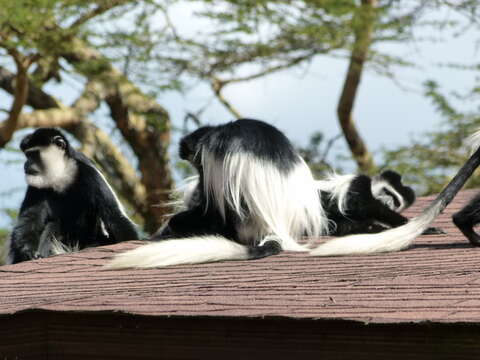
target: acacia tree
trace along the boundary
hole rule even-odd
[[[306,0],[293,1],[251,0],[242,1],[228,0],[214,1],[192,0],[192,2],[206,4],[196,15],[208,19],[213,25],[190,36],[182,35],[172,21],[168,21],[173,47],[170,55],[161,59],[178,68],[179,73],[186,73],[207,81],[218,100],[236,117],[241,117],[241,111],[223,95],[226,87],[242,81],[249,81],[278,71],[308,63],[318,56],[342,57],[349,61],[337,107],[338,120],[352,155],[360,171],[367,173],[375,172],[376,167],[371,154],[356,127],[353,115],[355,100],[358,94],[362,73],[368,68],[393,79],[395,66],[414,66],[413,62],[380,51],[379,44],[415,40],[414,31],[423,26],[434,26],[438,29],[449,21],[422,21],[431,11],[449,7],[458,13],[475,14],[479,5],[473,0],[465,0],[453,3],[448,1],[436,0],[406,3],[401,1],[383,0],[352,0],[330,1]]]
[[[398,148],[383,151],[384,162],[405,174],[408,182],[417,187],[420,192],[426,194],[438,193],[450,179],[466,161],[469,156],[469,152],[465,140],[476,131],[480,129],[480,104],[478,100],[480,93],[480,86],[475,86],[470,93],[461,100],[461,105],[470,104],[469,108],[473,107],[472,111],[462,111],[457,108],[458,104],[454,105],[434,81],[427,81],[425,85],[425,94],[431,101],[442,118],[442,122],[439,127],[426,133],[417,135],[407,144]],[[477,176],[472,176],[466,184],[467,189],[480,186],[480,178],[477,170]]]
[[[480,63],[442,64],[454,71],[467,71],[472,74],[473,83],[471,89],[461,94],[457,92],[448,92],[434,80],[429,80],[424,83],[424,94],[431,102],[440,116],[442,121],[438,127],[411,139],[410,143],[395,149],[389,149],[382,152],[385,164],[396,168],[407,176],[409,183],[413,184],[424,194],[438,193],[443,187],[465,162],[470,155],[465,140],[476,131],[480,130],[480,79],[479,75]],[[480,4],[474,0],[455,1],[438,1],[443,5],[453,10],[457,14],[461,15],[465,21],[458,34],[464,31],[480,31]],[[480,178],[477,170],[477,175],[470,178],[466,185],[467,188],[480,186]],[[442,26],[442,22],[436,24]]]
[[[122,197],[144,223],[146,231],[153,231],[160,225],[169,208],[158,205],[167,203],[168,195],[172,188],[172,178],[169,166],[168,150],[171,126],[168,113],[156,100],[133,83],[126,74],[118,69],[114,59],[99,51],[98,35],[107,36],[95,27],[99,21],[126,16],[140,9],[140,14],[135,17],[143,20],[142,13],[148,12],[148,8],[157,6],[149,1],[108,0],[102,1],[59,0],[19,1],[0,0],[0,58],[3,64],[0,68],[0,87],[13,98],[5,120],[0,122],[0,148],[5,146],[12,138],[15,131],[26,127],[55,126],[63,128],[74,136],[82,145],[82,151],[95,160],[103,170]],[[47,87],[53,81],[63,82],[73,77],[82,88],[72,104],[63,104]],[[97,110],[103,105],[108,108],[113,126],[120,135],[120,142],[115,142],[97,123]],[[25,105],[31,107],[33,111],[22,111]],[[120,150],[126,147],[131,156]],[[132,36],[131,41],[140,38]]]
[[[10,142],[16,130],[28,127],[47,126],[61,126],[78,140],[84,152],[97,162],[121,196],[144,223],[147,231],[155,230],[169,211],[165,206],[172,184],[168,147],[172,127],[168,113],[158,101],[163,89],[180,89],[183,81],[199,78],[211,85],[212,94],[235,116],[240,117],[242,113],[224,95],[224,88],[239,82],[256,79],[274,72],[305,64],[318,56],[342,57],[350,61],[337,111],[346,137],[360,169],[367,173],[375,168],[369,152],[356,130],[352,115],[362,73],[366,66],[388,76],[392,75],[391,65],[409,65],[404,60],[379,52],[377,44],[382,42],[405,41],[412,38],[412,29],[420,24],[423,14],[433,7],[450,6],[468,15],[473,14],[478,6],[476,1],[464,0],[451,5],[448,1],[432,0],[417,2],[411,7],[406,7],[405,2],[386,0],[308,0],[290,1],[252,0],[239,1],[231,0],[210,1],[206,0],[0,0],[0,87],[11,99],[4,119],[0,119],[0,149]],[[202,5],[193,16],[209,24],[189,37],[178,30],[168,10],[178,2]],[[54,84],[75,84],[75,99],[66,101],[56,93],[60,88]],[[310,151],[321,163],[323,158]]]

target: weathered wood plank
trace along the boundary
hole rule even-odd
[[[0,320],[0,353],[3,359],[33,359],[37,360],[92,359],[112,360],[151,359],[207,359],[211,360],[262,359],[291,359],[295,356],[300,359],[387,359],[391,360],[418,359],[474,359],[480,357],[480,327],[476,325],[419,323],[415,324],[364,324],[356,322],[299,320],[284,318],[253,319],[228,317],[154,317],[107,313],[76,313],[35,311],[14,315]]]

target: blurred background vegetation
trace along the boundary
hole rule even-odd
[[[463,139],[480,126],[480,63],[442,64],[458,71],[469,71],[476,84],[465,93],[444,93],[440,84],[428,79],[424,85],[424,94],[441,116],[442,122],[436,129],[413,137],[409,143],[397,148],[381,150],[380,163],[368,148],[368,133],[365,139],[359,134],[353,114],[362,75],[366,69],[396,81],[395,68],[415,66],[415,57],[406,59],[382,50],[381,43],[429,42],[422,31],[440,33],[452,30],[459,38],[466,31],[479,30],[480,13],[478,0],[445,1],[441,0],[406,1],[384,0],[315,0],[278,1],[258,0],[104,0],[0,0],[0,96],[6,98],[7,107],[0,109],[0,165],[10,163],[21,165],[22,158],[17,149],[18,139],[30,128],[52,126],[63,128],[78,147],[98,164],[136,220],[149,233],[156,230],[171,210],[166,204],[175,180],[191,171],[170,152],[171,139],[204,123],[203,112],[210,103],[197,110],[185,110],[183,124],[174,124],[161,99],[166,92],[187,92],[196,83],[206,84],[212,100],[222,105],[234,118],[242,116],[234,98],[227,98],[224,89],[275,73],[304,66],[319,57],[338,57],[346,60],[347,70],[337,76],[342,85],[337,104],[337,114],[340,134],[329,138],[321,131],[322,125],[305,130],[311,132],[310,142],[298,148],[319,178],[332,169],[342,173],[344,161],[352,161],[359,172],[372,174],[385,166],[398,170],[423,194],[438,192],[469,155],[462,147]],[[176,26],[178,13],[170,10],[180,4],[194,8],[183,21],[199,23],[202,30],[189,34]],[[16,209],[9,208],[8,196],[21,186],[12,181],[9,187],[0,190],[0,206],[13,223]],[[346,141],[349,151],[332,158],[329,154],[336,141]],[[429,14],[447,9],[456,14],[455,18],[432,19]],[[61,102],[60,94],[72,88],[75,95],[69,103]],[[473,110],[457,109],[458,100],[474,102]],[[472,177],[469,186],[477,186],[480,178]],[[0,232],[0,238],[8,232],[9,223]]]

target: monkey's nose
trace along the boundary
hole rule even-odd
[[[36,175],[40,172],[27,162],[26,164],[25,162],[24,168],[25,174],[30,175]]]

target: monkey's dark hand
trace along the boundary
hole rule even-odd
[[[425,229],[422,235],[438,235],[447,234],[443,229],[436,227],[430,227],[426,229]]]
[[[260,245],[253,247],[249,247],[248,251],[249,253],[249,259],[258,259],[270,256],[279,254],[282,250],[282,248],[279,242],[275,240],[268,240],[261,245]]]

